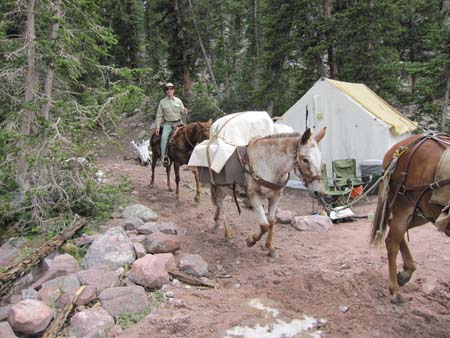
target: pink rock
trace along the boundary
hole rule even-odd
[[[20,332],[26,334],[35,334],[44,331],[47,327],[52,319],[54,314],[52,309],[42,301],[31,299],[27,299],[19,302],[12,307],[8,315],[8,322],[14,331]]]
[[[132,266],[128,277],[130,280],[140,285],[150,288],[159,288],[163,285],[169,282],[169,276],[165,266],[167,259],[156,256],[158,255],[153,255],[147,254],[147,255],[135,261]]]

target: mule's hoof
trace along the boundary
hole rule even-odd
[[[394,297],[393,295],[391,299],[391,303],[392,303],[398,306],[405,304],[405,301],[401,295],[397,293]]]
[[[195,202],[198,203],[200,202],[200,197],[197,197],[197,195],[194,199]]]
[[[270,250],[268,254],[269,257],[274,258],[279,258],[279,254],[278,251],[274,250]]]
[[[405,273],[404,271],[402,272],[398,272],[397,275],[397,281],[400,287],[404,285],[410,280],[411,276],[412,275]]]
[[[246,239],[246,243],[248,247],[253,247],[255,244],[256,243],[252,236],[250,236]]]

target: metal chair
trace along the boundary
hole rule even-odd
[[[350,198],[350,194],[352,190],[352,186],[343,185],[348,183],[346,179],[344,180],[336,179],[332,177],[328,177],[327,171],[326,164],[322,164],[321,172],[323,181],[324,191],[324,197],[320,198],[320,203],[324,206],[327,211],[328,212],[338,206],[343,206],[347,204]],[[338,182],[338,184],[335,183]]]
[[[367,176],[357,176],[356,172],[357,168],[356,159],[338,159],[332,161],[333,180],[335,180],[335,184],[340,185],[347,187],[351,187],[354,193],[349,196],[355,198],[364,193],[372,179],[371,175]],[[364,194],[366,201],[370,201]]]

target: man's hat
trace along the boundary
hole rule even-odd
[[[165,84],[165,88],[173,87],[174,88],[175,87],[173,83],[168,82],[168,83]]]

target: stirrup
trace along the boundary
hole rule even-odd
[[[168,167],[170,165],[170,161],[167,155],[165,155],[162,161],[162,163],[164,167]]]

